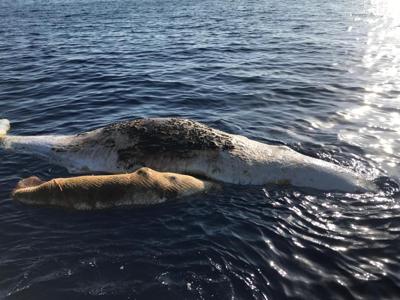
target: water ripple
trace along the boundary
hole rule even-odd
[[[92,297],[111,299],[322,299],[396,299],[400,288],[399,265],[400,232],[399,143],[400,124],[399,37],[399,6],[396,1],[299,1],[288,4],[283,1],[179,1],[104,1],[92,0],[0,1],[0,116],[11,120],[13,134],[75,133],[96,128],[117,120],[126,120],[138,117],[177,116],[192,118],[228,132],[245,135],[262,142],[287,145],[302,153],[348,167],[359,173],[376,178],[380,192],[360,195],[318,192],[273,186],[251,187],[225,186],[223,192],[154,207],[135,210],[117,209],[104,212],[74,213],[55,209],[26,207],[12,202],[9,193],[20,178],[35,175],[47,178],[69,175],[64,169],[25,155],[0,152],[0,223],[0,299],[86,299]]]

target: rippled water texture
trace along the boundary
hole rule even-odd
[[[225,131],[245,135],[263,142],[284,143],[301,152],[346,166],[360,173],[377,177],[380,193],[362,195],[323,193],[287,188],[226,186],[222,192],[150,208],[77,213],[54,209],[25,207],[12,202],[9,194],[19,178],[35,174],[47,178],[68,175],[67,171],[27,155],[0,152],[0,299],[276,299],[292,298],[313,299],[397,299],[400,294],[400,197],[399,193],[400,77],[400,2],[396,0],[379,1],[347,0],[330,1],[308,0],[293,1],[189,0],[154,1],[2,0],[0,4],[0,116],[11,119],[13,134],[71,133],[89,130],[115,121],[148,116],[178,116],[192,118]]]

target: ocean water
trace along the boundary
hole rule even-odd
[[[112,210],[96,212],[69,212],[59,209],[26,207],[11,201],[10,192],[21,177],[37,175],[46,179],[69,175],[65,169],[27,155],[0,151],[0,299],[387,299],[400,299],[400,154],[400,2],[396,0],[344,0],[330,1],[308,0],[203,0],[128,0],[1,0],[0,5],[0,117],[12,120],[12,134],[67,134],[87,131],[113,122],[141,117],[172,116],[191,118],[227,132],[239,134],[264,142],[285,144],[303,153],[345,166],[367,176],[375,176],[380,192],[363,194],[321,193],[299,189],[257,186],[226,186],[222,192],[149,208]]]

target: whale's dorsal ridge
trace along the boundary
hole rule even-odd
[[[198,122],[186,119],[176,118],[145,118],[111,124],[105,127],[102,132],[105,135],[112,135],[119,134],[127,136],[130,140],[135,142],[135,147],[140,148],[141,151],[174,151],[172,152],[199,150],[232,150],[234,146],[231,135],[209,127]]]

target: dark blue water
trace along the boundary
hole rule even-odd
[[[346,166],[360,173],[378,177],[379,193],[358,195],[309,192],[290,188],[226,186],[222,192],[150,208],[77,213],[56,209],[27,207],[12,202],[9,193],[21,177],[37,175],[46,179],[69,175],[66,170],[26,155],[0,152],[0,299],[323,299],[396,299],[400,298],[400,196],[398,183],[400,176],[400,5],[397,0],[377,1],[262,0],[166,1],[151,0],[109,1],[83,0],[1,0],[0,5],[0,117],[12,120],[12,134],[67,134],[89,130],[116,121],[149,116],[177,116],[191,118],[232,133],[242,134],[260,141],[286,144],[301,152]]]

